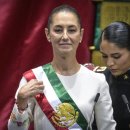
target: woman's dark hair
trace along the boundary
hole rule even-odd
[[[76,9],[70,6],[65,4],[66,5],[57,6],[59,7],[54,8],[50,14],[48,20],[47,27],[50,31],[50,25],[52,22],[53,15],[57,13],[65,11],[66,12],[70,12],[74,14],[76,15],[74,16],[76,16],[80,26],[81,26],[81,19],[79,14]]]
[[[114,22],[107,26],[103,31],[101,35],[100,41],[105,40],[109,41],[109,42],[114,44],[118,46],[120,48],[125,48],[130,51],[130,25],[124,22],[120,21],[115,21],[117,22]]]

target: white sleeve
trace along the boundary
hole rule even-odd
[[[100,92],[100,96],[98,101],[95,107],[95,113],[97,126],[99,130],[115,130],[116,124],[115,120],[113,118],[113,113],[112,102],[109,91],[109,87],[105,79],[104,80],[102,83],[100,87],[101,87]]]
[[[33,114],[32,116],[34,105],[35,105],[35,101],[32,97],[32,99],[30,99],[28,103],[28,107],[22,114],[20,113],[19,112],[17,108],[17,106],[15,103],[12,111],[12,112],[10,116],[10,119],[8,121],[8,130],[28,130],[29,124],[30,126],[30,121],[34,120],[33,119]],[[23,77],[20,82],[19,87],[16,93],[15,98],[16,99],[17,99],[17,95],[20,88],[26,83],[27,83],[26,79]]]

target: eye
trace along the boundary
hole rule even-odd
[[[74,26],[69,26],[68,29],[68,33],[71,33],[69,34],[77,32],[77,28]]]
[[[76,31],[76,29],[68,29],[68,32],[71,33],[75,33]]]
[[[108,56],[106,55],[102,55],[103,60],[104,59],[108,58]]]
[[[118,59],[122,56],[118,55],[114,55],[113,57],[114,59]]]
[[[53,30],[57,33],[60,33],[64,30],[61,28],[56,28]]]
[[[118,59],[121,58],[122,54],[118,53],[115,53],[110,56],[114,59]]]

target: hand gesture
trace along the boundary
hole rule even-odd
[[[20,89],[17,96],[17,101],[16,102],[19,109],[25,109],[27,107],[27,103],[29,98],[34,97],[38,94],[41,93],[43,93],[44,86],[42,81],[38,81],[37,79],[33,79],[31,80],[26,84],[20,88]]]

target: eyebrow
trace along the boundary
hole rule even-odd
[[[63,27],[60,25],[55,25],[55,27]]]
[[[119,53],[111,53],[113,54],[109,54],[113,56],[114,55],[122,55]],[[99,52],[105,55],[108,55],[106,54],[105,53],[101,51]]]
[[[55,27],[62,27],[62,25],[55,25]],[[67,27],[77,27],[74,25],[70,25]]]

